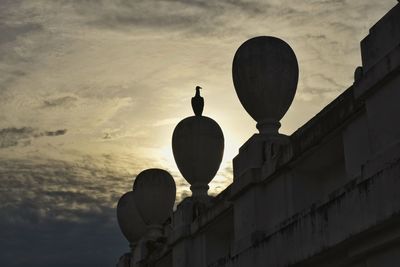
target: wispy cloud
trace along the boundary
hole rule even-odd
[[[63,96],[61,97],[60,97],[49,99],[44,100],[43,103],[44,107],[57,107],[61,106],[66,107],[73,105],[77,100],[77,98],[72,96]]]
[[[375,1],[353,0],[309,0],[305,1],[271,0],[267,1],[233,0],[212,1],[198,0],[141,1],[119,0],[52,1],[0,0],[0,146],[0,225],[6,234],[0,237],[0,259],[6,261],[5,266],[21,266],[28,263],[34,266],[89,266],[111,265],[122,251],[123,241],[116,228],[113,209],[118,196],[130,188],[134,174],[145,168],[156,167],[166,168],[173,174],[178,186],[178,200],[189,194],[188,185],[179,174],[170,152],[171,136],[176,123],[185,117],[192,115],[190,101],[196,85],[202,85],[205,99],[204,113],[218,121],[224,131],[227,153],[232,157],[240,145],[256,131],[255,124],[242,108],[235,94],[231,79],[231,63],[235,51],[244,40],[257,35],[272,35],[282,38],[290,44],[298,57],[300,68],[300,79],[295,102],[282,122],[283,132],[290,133],[305,122],[338,94],[352,84],[353,70],[360,64],[359,41],[368,33],[368,29],[395,4],[394,0]],[[214,194],[223,190],[233,177],[228,157],[212,183],[210,192]],[[24,257],[17,256],[24,250]]]
[[[153,125],[154,127],[158,127],[167,125],[171,125],[176,126],[182,118],[165,118],[167,119],[162,119],[158,121],[156,121]]]
[[[112,265],[121,253],[128,250],[128,244],[119,231],[116,220],[115,209],[119,197],[125,192],[131,190],[136,174],[124,169],[119,169],[112,166],[114,160],[112,155],[104,155],[103,159],[90,157],[82,158],[73,162],[54,160],[43,158],[29,159],[3,159],[0,163],[0,226],[3,230],[0,240],[0,263],[5,266],[20,266],[30,263],[39,266],[50,266],[61,263],[66,265],[71,264],[75,266],[99,266]],[[189,194],[188,184],[179,177],[177,180],[179,201]],[[18,252],[26,248],[25,257],[15,257]],[[99,259],[93,259],[93,255],[104,255]]]
[[[29,145],[32,138],[37,138],[45,136],[56,136],[65,135],[68,129],[62,129],[54,131],[45,131],[41,132],[37,130],[30,127],[23,127],[19,128],[12,127],[0,129],[0,148],[6,148],[19,145],[20,144],[25,145]]]
[[[125,173],[118,173],[105,168],[100,168],[83,161],[73,164],[65,162],[46,160],[2,160],[0,164],[0,226],[3,230],[0,239],[0,261],[2,266],[22,266],[26,264],[37,266],[71,265],[78,266],[113,265],[120,251],[128,250],[127,243],[119,232],[115,218],[115,206],[120,194],[129,189],[131,178]],[[98,253],[109,256],[100,259],[93,257]],[[21,250],[25,250],[24,257],[15,257]],[[98,246],[99,241],[102,245]]]

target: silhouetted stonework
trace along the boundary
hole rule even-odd
[[[400,266],[400,3],[372,27],[369,34],[361,43],[361,49],[363,66],[357,69],[355,83],[345,91],[308,122],[290,136],[279,135],[274,128],[253,136],[242,147],[234,161],[234,181],[228,188],[214,198],[201,202],[188,198],[184,199],[173,214],[171,222],[165,223],[164,238],[154,242],[142,241],[134,248],[133,257],[125,254],[118,266],[172,266],[176,267],[231,266],[335,266],[378,267]],[[292,84],[298,83],[294,70]],[[269,118],[267,122],[273,125],[278,125]],[[290,102],[291,90],[286,96]]]

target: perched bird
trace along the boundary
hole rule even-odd
[[[204,101],[203,97],[200,96],[200,89],[203,89],[199,86],[196,86],[196,92],[195,96],[191,99],[192,108],[196,116],[202,116],[202,114],[204,106]]]

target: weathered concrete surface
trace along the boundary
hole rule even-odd
[[[229,266],[233,267],[246,266],[308,266],[331,267],[343,266],[362,267],[397,267],[400,260],[400,127],[399,119],[400,109],[400,36],[397,32],[400,26],[399,5],[372,28],[370,34],[363,42],[363,70],[359,69],[355,83],[307,123],[289,137],[282,136],[272,132],[253,136],[243,145],[234,161],[234,182],[222,193],[206,205],[200,206],[190,199],[185,199],[177,208],[173,217],[171,231],[167,234],[168,242],[164,252],[143,262],[152,266]]]
[[[396,5],[393,9],[388,12],[384,17],[371,28],[369,34],[361,43],[361,52],[364,71],[367,71],[378,62],[392,50],[400,44],[400,6]]]
[[[222,264],[217,264],[213,266],[265,266],[265,262],[270,266],[289,266],[293,264],[298,264],[319,254],[329,249],[334,249],[343,242],[354,242],[351,249],[355,250],[366,243],[358,243],[352,240],[362,238],[370,230],[381,227],[381,231],[387,231],[386,226],[399,221],[400,217],[400,195],[398,191],[400,184],[400,142],[397,146],[393,147],[391,152],[367,163],[365,168],[371,176],[358,178],[335,192],[325,201],[293,216],[281,224],[277,224],[274,230],[258,233],[258,237],[249,247],[231,256],[230,260]],[[381,243],[372,242],[369,249],[364,252],[370,254],[376,249],[380,248]],[[355,255],[343,255],[342,262],[351,261]],[[397,235],[391,235],[390,239],[399,239],[400,230],[396,230]],[[358,254],[364,253],[358,249]]]

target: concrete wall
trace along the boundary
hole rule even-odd
[[[202,266],[321,266],[386,267],[399,266],[400,258],[400,40],[400,6],[399,4],[371,29],[370,33],[362,42],[363,75],[347,90],[291,136],[281,136],[272,138],[255,135],[245,144],[234,161],[234,183],[206,206],[198,205],[189,198],[181,203],[174,214],[171,233],[163,252],[154,257],[144,258],[139,266]],[[275,156],[269,157],[273,148]]]

